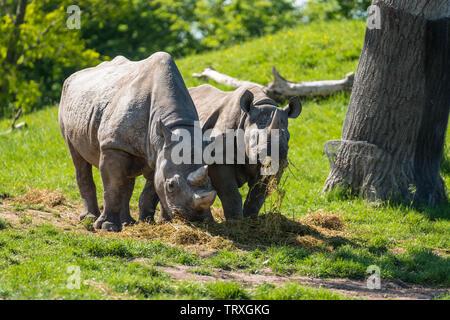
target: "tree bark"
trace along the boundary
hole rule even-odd
[[[357,71],[347,113],[344,122],[340,144],[329,175],[325,183],[324,192],[339,186],[343,187],[372,200],[396,199],[408,202],[414,201],[435,205],[447,200],[445,186],[440,176],[440,168],[450,108],[450,0],[374,0],[373,5],[379,6],[381,17],[381,29],[366,29],[365,41]]]

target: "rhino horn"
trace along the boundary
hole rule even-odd
[[[193,205],[195,209],[200,210],[205,210],[209,208],[213,203],[215,199],[216,195],[216,191],[212,190],[211,191],[207,191],[200,193],[195,193],[193,197]]]
[[[198,186],[202,186],[206,185],[207,181],[208,169],[207,165],[205,165],[196,170],[197,171],[191,172],[188,176],[188,181],[191,185]]]

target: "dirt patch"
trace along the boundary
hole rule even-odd
[[[442,249],[434,249],[432,250],[433,254],[434,254],[443,258],[447,258],[450,257],[450,250]]]
[[[83,226],[80,224],[77,211],[81,210],[81,206],[68,203],[65,197],[60,192],[44,190],[32,190],[22,196],[11,198],[5,198],[0,204],[0,216],[20,228],[27,229],[35,225],[46,223],[54,225],[56,227],[66,230],[83,230]]]
[[[167,273],[174,279],[179,281],[188,280],[199,282],[231,281],[246,285],[260,285],[266,283],[270,283],[276,285],[280,285],[291,282],[295,282],[301,285],[318,288],[325,288],[349,297],[365,299],[400,299],[404,300],[419,299],[433,299],[449,292],[450,288],[440,288],[420,286],[406,283],[399,281],[393,281],[381,280],[381,289],[375,290],[367,288],[367,284],[366,280],[356,280],[336,278],[334,279],[324,279],[292,275],[288,276],[281,276],[272,274],[269,269],[264,270],[259,274],[254,274],[242,273],[218,269],[214,269],[211,275],[200,275],[191,272],[196,267],[180,266],[173,267],[156,267],[157,269]]]
[[[108,296],[108,299],[125,300],[135,300],[135,297],[125,293],[126,294],[119,294],[110,289],[107,285],[93,280],[87,280],[83,281],[83,286],[88,286],[102,292],[103,293]]]
[[[393,248],[389,250],[392,254],[397,255],[402,254],[406,252],[406,249],[398,247],[394,247],[396,248]]]

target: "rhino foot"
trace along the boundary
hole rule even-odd
[[[121,222],[123,226],[127,226],[136,224],[136,220],[130,216],[131,217],[128,217],[121,219]]]
[[[122,230],[122,226],[121,224],[114,221],[110,221],[113,219],[108,219],[108,217],[104,215],[102,215],[95,221],[94,226],[95,229],[99,229],[116,232],[120,232]]]
[[[81,221],[85,219],[90,218],[94,220],[96,220],[97,219],[99,215],[97,215],[93,213],[88,212],[84,212],[79,215],[79,220]]]
[[[226,222],[227,221],[232,220],[239,220],[243,218],[242,212],[241,214],[233,214],[229,215],[231,214],[225,215]]]
[[[154,221],[155,223],[154,214],[152,215],[144,216],[140,216],[139,219],[140,222],[153,223]]]
[[[259,211],[255,210],[245,210],[244,208],[243,217],[255,218],[258,217]]]
[[[107,222],[103,222],[101,228],[103,230],[116,232],[120,232],[122,230],[122,226],[111,222],[105,221]]]

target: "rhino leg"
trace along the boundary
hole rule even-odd
[[[210,207],[205,213],[203,217],[202,216],[201,221],[205,220],[209,220],[214,221],[214,217],[213,216]]]
[[[129,179],[127,170],[130,166],[132,162],[131,156],[124,152],[117,150],[106,150],[101,152],[100,161],[100,171],[104,188],[104,211],[96,221],[93,226],[97,229],[104,229],[110,231],[121,231],[122,228],[120,216],[121,210],[124,206],[124,202],[129,201],[129,194],[123,191],[129,187]]]
[[[156,207],[158,203],[159,199],[154,186],[152,179],[147,179],[145,186],[140,196],[139,201],[139,220],[145,222],[154,222],[154,218]]]
[[[122,207],[120,213],[120,218],[122,225],[129,225],[134,224],[136,223],[135,219],[132,218],[130,214],[129,202],[131,198],[134,189],[135,179],[136,178],[129,178],[124,190],[124,199],[122,203]]]
[[[157,221],[158,223],[171,221],[173,217],[172,215],[166,206],[161,202],[160,203],[160,213]]]
[[[268,185],[267,184],[266,179],[256,179],[255,181],[249,182],[249,191],[246,198],[244,205],[243,214],[246,217],[254,217],[258,216],[260,210],[265,201],[268,194],[267,189]]]
[[[100,215],[100,211],[98,205],[96,191],[96,187],[93,179],[92,172],[92,165],[82,158],[82,157],[73,147],[69,141],[68,146],[75,167],[76,179],[80,194],[82,198],[84,207],[82,212],[79,217],[80,221],[87,217],[90,217],[95,219]]]
[[[231,165],[209,165],[208,172],[213,186],[216,191],[218,196],[221,201],[224,212],[225,217],[227,220],[232,219],[238,219],[243,216],[242,205],[242,197],[239,192],[239,189],[237,184],[236,177],[235,167]]]

